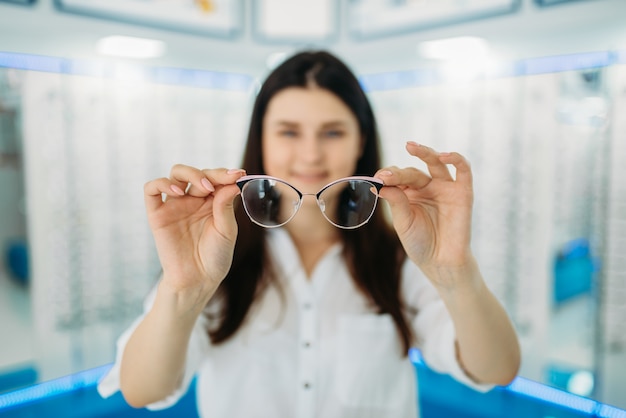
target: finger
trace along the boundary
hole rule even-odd
[[[426,163],[430,174],[434,178],[446,180],[453,180],[452,176],[449,171],[447,166],[439,159],[439,154],[431,148],[423,145],[418,144],[410,140],[406,145],[406,149],[410,154],[419,158]]]
[[[468,160],[460,154],[455,152],[451,152],[449,153],[440,153],[439,158],[444,164],[451,164],[455,167],[456,171],[456,180],[461,183],[463,183],[471,187],[473,181],[473,177],[470,164]]]
[[[389,206],[393,222],[397,229],[404,230],[406,226],[410,221],[412,215],[411,210],[410,203],[406,195],[399,187],[393,186],[384,186],[378,195],[387,202]]]
[[[196,191],[198,187],[206,189],[210,186],[214,190],[219,187],[234,184],[241,177],[247,173],[242,169],[233,169],[219,168],[217,169],[207,169],[201,170],[202,181],[200,187],[196,183],[192,183],[189,188],[188,193],[192,195],[198,195],[202,196],[202,189],[198,192]]]
[[[211,183],[216,186],[222,186],[234,184],[241,177],[246,174],[246,170],[238,168],[234,169],[219,168],[217,169],[206,169],[202,170],[204,176],[208,178]]]
[[[396,186],[403,185],[412,188],[421,189],[430,183],[432,179],[429,175],[413,167],[401,169],[397,167],[391,166],[380,170],[373,176],[382,180],[385,186]]]
[[[170,179],[166,178],[160,178],[147,182],[144,186],[144,196],[146,208],[150,210],[158,209],[163,203],[163,195],[174,197],[178,197],[184,195],[185,193],[180,187],[172,183]]]
[[[237,231],[237,224],[234,212],[234,199],[240,192],[239,188],[236,185],[232,184],[221,187],[215,197],[213,204],[213,210],[214,222],[216,229],[226,236],[233,238]]]
[[[172,168],[170,176],[174,184],[186,191],[186,194],[196,197],[205,197],[209,194],[214,192],[216,187],[229,184],[233,184],[238,178],[245,174],[245,170],[239,169],[227,169],[223,168],[217,169],[208,169],[202,170],[181,164],[177,164]]]
[[[172,167],[170,174],[170,181],[179,188],[184,190],[186,194],[196,197],[205,197],[214,192],[215,188],[213,184],[206,177],[203,171],[194,167],[181,164],[177,164]]]

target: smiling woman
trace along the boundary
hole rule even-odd
[[[313,193],[332,180],[352,175],[355,171],[357,159],[363,148],[363,142],[356,117],[349,107],[328,90],[316,87],[312,79],[309,87],[292,87],[283,89],[274,96],[268,106],[263,122],[263,137],[262,148],[265,173],[285,180],[306,193]],[[313,73],[308,77],[316,77]]]
[[[117,362],[98,387],[104,397],[120,390],[130,405],[158,409],[173,405],[186,392],[194,375],[200,416],[259,417],[258,405],[263,405],[263,416],[391,416],[412,418],[419,415],[415,371],[408,354],[412,346],[419,346],[428,365],[481,392],[508,383],[516,376],[520,359],[516,335],[505,311],[486,286],[471,250],[472,173],[466,160],[458,153],[441,153],[409,141],[405,152],[428,165],[428,173],[413,168],[381,167],[378,135],[373,111],[356,77],[341,60],[324,51],[305,51],[288,58],[270,74],[256,97],[241,169],[201,169],[181,164],[173,166],[169,176],[149,181],[144,188],[147,214],[163,273],[147,300],[144,313],[119,337]],[[388,202],[393,225],[376,203],[379,197]],[[448,164],[456,167],[456,179],[449,173]],[[358,212],[362,204],[367,213]]]

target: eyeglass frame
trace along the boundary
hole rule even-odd
[[[317,193],[303,193],[294,186],[282,179],[267,175],[245,175],[238,179],[236,183],[242,193],[242,202],[246,213],[249,219],[254,223],[265,228],[277,228],[286,224],[292,220],[298,212],[302,205],[304,196],[314,196],[319,209],[326,220],[334,226],[343,229],[356,229],[368,223],[374,213],[378,203],[380,189],[385,186],[382,180],[368,176],[351,176],[338,179],[331,182],[322,187]],[[376,198],[370,214],[367,219],[355,226],[348,227],[339,225],[330,220],[322,208],[319,198],[322,193],[329,188],[339,183],[343,182],[354,181],[354,180],[363,181],[369,183],[376,188]],[[285,221],[276,225],[264,225],[253,219],[249,212],[243,196],[243,190],[244,186],[254,180],[270,180],[277,181],[288,186],[298,194],[299,200],[297,207],[292,215]]]

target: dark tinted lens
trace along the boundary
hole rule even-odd
[[[376,206],[378,197],[376,187],[372,184],[363,180],[346,180],[330,186],[323,190],[319,196],[320,203],[323,213],[329,221],[337,226],[345,228],[355,228],[361,226],[367,222],[373,213]]]
[[[253,222],[265,227],[274,227],[282,225],[290,220],[298,209],[300,202],[300,196],[293,188],[286,184],[272,179],[255,179],[246,183],[243,188],[241,193],[245,209],[248,215]]]

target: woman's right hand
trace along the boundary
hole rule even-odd
[[[145,202],[149,224],[154,237],[163,272],[162,284],[166,284],[174,292],[189,290],[207,295],[214,292],[230,269],[238,230],[234,214],[233,203],[235,198],[239,193],[239,189],[235,182],[245,174],[244,170],[209,169],[203,170],[179,164],[173,166],[169,178],[159,178],[146,183],[144,187]]]

